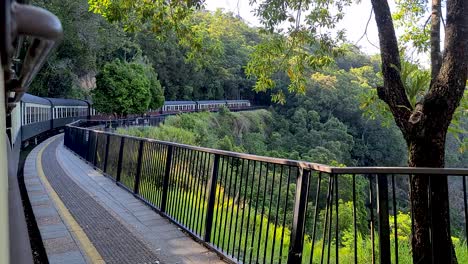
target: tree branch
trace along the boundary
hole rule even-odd
[[[425,113],[429,113],[436,118],[443,114],[446,118],[446,124],[441,124],[447,127],[450,123],[453,114],[463,96],[468,74],[468,0],[447,0],[447,15],[445,35],[445,45],[441,68],[427,95],[423,99]]]
[[[401,65],[397,39],[389,6],[387,0],[371,0],[375,15],[376,24],[378,28],[381,54],[382,64],[382,70],[384,82],[384,87],[382,87],[378,93],[380,98],[388,104],[391,110],[397,124],[405,135],[409,128],[409,123],[408,121],[411,115],[412,107],[407,97],[403,83],[400,75]]]
[[[430,39],[431,47],[431,84],[435,80],[440,70],[441,65],[442,61],[442,57],[440,49],[440,32],[441,10],[441,0],[432,0],[431,26],[431,35]]]

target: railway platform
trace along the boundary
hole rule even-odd
[[[48,259],[50,263],[133,263],[224,263],[216,254],[192,239],[178,228],[142,202],[94,169],[63,146],[63,135],[58,135],[43,142],[32,151],[27,158],[24,170],[24,178],[27,191]]]

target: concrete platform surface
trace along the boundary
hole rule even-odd
[[[218,255],[195,241],[168,220],[162,217],[131,194],[94,169],[63,146],[63,136],[59,135],[42,143],[31,152],[26,161],[24,175],[27,190],[50,263],[224,263]]]

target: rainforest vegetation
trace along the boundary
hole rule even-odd
[[[33,4],[43,6],[58,15],[63,24],[65,37],[31,86],[31,93],[41,96],[93,99],[101,112],[119,115],[140,114],[146,109],[159,107],[164,100],[245,99],[266,109],[249,112],[232,113],[225,109],[217,113],[200,112],[170,117],[158,128],[135,128],[118,131],[122,133],[220,149],[344,166],[381,166],[468,167],[466,128],[466,69],[452,73],[449,69],[465,69],[467,60],[465,55],[455,53],[467,49],[466,33],[457,33],[468,17],[455,1],[449,1],[447,16],[454,18],[447,21],[446,39],[449,43],[443,64],[440,42],[440,0],[432,12],[431,33],[418,23],[428,10],[423,7],[426,1],[415,1],[408,5],[398,2],[393,17],[385,0],[372,0],[381,39],[381,56],[365,54],[355,45],[346,41],[344,32],[336,30],[333,36],[321,29],[332,28],[341,19],[348,1],[325,1],[271,0],[258,6],[256,13],[262,24],[261,28],[251,27],[237,15],[220,11],[210,12],[202,8],[203,1],[170,1],[167,6],[161,0],[153,5],[140,5],[138,1],[126,1],[77,0],[32,0]],[[407,181],[397,181],[399,240],[401,263],[411,263],[411,254],[429,264],[427,214],[417,210],[412,224],[409,215],[411,203],[427,199],[428,182],[422,177],[412,177],[409,187]],[[451,199],[451,229],[436,229],[444,254],[452,254],[450,237],[460,264],[466,260],[462,201]],[[353,203],[348,192],[339,199],[340,229],[339,239],[340,255],[352,261],[351,219]],[[449,192],[460,196],[461,181],[448,181],[441,176],[434,185],[431,200],[439,201],[434,221],[441,223],[449,218],[447,197]],[[369,256],[371,248],[367,223],[369,212],[362,198],[358,208],[359,233],[361,256]],[[239,193],[226,191],[231,184],[221,180],[217,194],[228,197],[226,207],[233,212]],[[431,51],[431,67],[426,67],[406,53],[409,46],[422,53]],[[248,204],[243,210],[251,212],[254,205],[284,199],[286,204],[294,202],[275,196],[270,198],[264,195],[254,202],[244,197]],[[261,225],[270,216],[255,211],[252,217]],[[393,27],[393,22],[405,32],[398,42]],[[298,17],[291,17],[282,7],[284,3]],[[306,25],[301,25],[301,11],[306,11]],[[287,223],[291,221],[292,204],[287,211]],[[310,253],[316,251],[308,241],[305,246]],[[367,180],[363,178],[356,183],[363,189]],[[282,23],[291,23],[291,27],[282,32]],[[416,228],[413,237],[409,235],[412,225]],[[190,190],[188,196],[198,196],[197,192]],[[337,14],[326,11],[332,5]],[[115,89],[114,98],[105,96]],[[259,185],[267,186],[266,180],[259,180]],[[315,206],[309,203],[309,214]],[[231,174],[236,165],[230,163]],[[139,79],[127,86],[134,77]],[[279,177],[274,183],[282,185]],[[324,207],[319,215],[324,218]],[[455,84],[448,89],[446,83]]]

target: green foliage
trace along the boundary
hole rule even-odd
[[[96,80],[97,88],[92,91],[94,108],[99,112],[113,114],[117,116],[125,116],[129,114],[141,114],[147,111],[152,99],[151,82],[146,73],[149,71],[143,65],[135,63],[127,63],[116,60],[113,62],[105,64],[101,72],[97,75]]]
[[[403,33],[400,38],[402,44],[408,47],[413,46],[419,52],[427,52],[431,46],[429,42],[430,36],[429,32],[430,27],[430,23],[428,23],[429,10],[428,1],[426,0],[407,1],[401,0],[395,1],[396,7],[396,11],[392,14],[396,27],[401,29]]]
[[[88,4],[86,0],[52,0],[48,1],[40,0],[34,0],[30,3],[44,8],[56,14],[61,21],[64,32],[64,36],[60,43],[50,57],[33,82],[30,89],[30,93],[40,96],[71,98],[84,98],[88,96],[89,89],[93,88],[94,76],[103,63],[114,60],[117,51],[128,42],[122,30],[117,26],[110,24],[99,15],[88,12]]]

